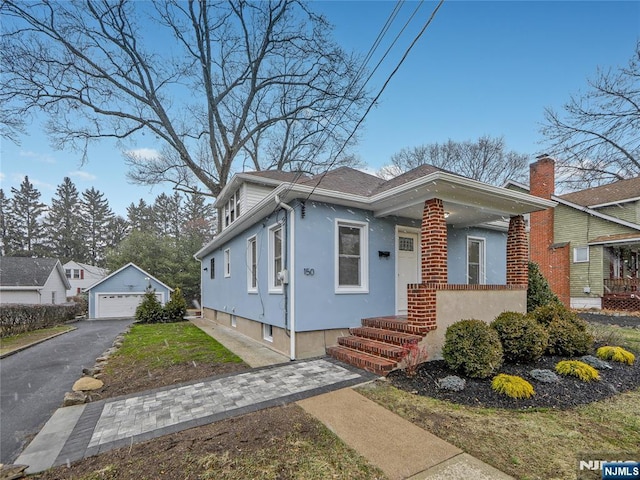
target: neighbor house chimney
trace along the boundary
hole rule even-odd
[[[547,280],[554,292],[566,306],[570,306],[569,265],[569,258],[570,248],[568,244],[556,245],[554,238],[554,207],[542,211],[532,212],[530,216],[530,260],[538,265],[541,272]],[[555,162],[549,155],[544,154],[537,157],[537,161],[530,165],[530,194],[550,200],[555,191]]]

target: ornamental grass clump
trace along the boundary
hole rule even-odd
[[[544,353],[548,345],[549,335],[543,326],[537,323],[534,319],[517,312],[503,312],[491,323],[491,327],[498,333],[502,345],[505,361],[515,363],[525,363],[534,362],[540,358]]]
[[[594,368],[584,362],[573,360],[565,360],[557,363],[555,369],[557,373],[567,376],[574,376],[585,382],[596,381],[600,379],[598,371]]]
[[[604,360],[609,360],[621,363],[625,363],[629,365],[633,364],[635,360],[635,355],[621,347],[617,346],[604,346],[599,348],[596,353],[597,357]]]
[[[448,367],[453,370],[473,378],[486,378],[494,374],[501,366],[503,362],[503,352],[498,333],[482,320],[471,319],[457,322],[449,326],[446,331],[442,355]]]
[[[520,399],[529,398],[535,394],[533,386],[527,381],[521,377],[504,374],[499,374],[493,378],[491,386],[494,391],[508,396],[515,399]]]

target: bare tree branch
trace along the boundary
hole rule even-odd
[[[368,96],[362,89],[364,77],[357,59],[343,51],[330,37],[331,25],[298,0],[244,1],[198,1],[134,2],[130,0],[72,0],[67,2],[4,0],[0,7],[4,25],[1,40],[0,119],[3,136],[18,138],[26,115],[42,112],[48,116],[47,131],[58,148],[75,147],[86,154],[88,144],[103,138],[121,139],[131,181],[144,184],[167,182],[184,191],[206,191],[216,197],[233,173],[247,164],[256,169],[296,170],[308,158],[307,170],[319,171],[330,162],[332,147],[344,142]],[[162,151],[160,158],[152,159],[132,153],[138,146]]]
[[[526,173],[529,160],[529,156],[506,150],[506,146],[503,138],[495,138],[484,136],[475,141],[466,141],[460,142],[449,140],[445,143],[433,143],[410,148],[404,148],[391,156],[391,165],[383,168],[379,175],[385,177],[397,175],[422,165],[427,164],[470,178],[487,183],[501,186],[509,180],[523,180]]]
[[[558,181],[574,188],[583,188],[640,175],[640,40],[635,47],[635,51],[627,67],[616,70],[599,70],[595,78],[588,81],[589,91],[579,96],[572,96],[564,106],[562,115],[550,108],[545,108],[545,123],[540,130],[546,141],[546,152],[556,157],[560,173]]]

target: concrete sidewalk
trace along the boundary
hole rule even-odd
[[[372,464],[380,468],[392,480],[410,479],[415,480],[505,480],[513,478],[476,459],[454,446],[393,413],[361,395],[352,389],[348,388],[308,398],[296,403],[322,422],[348,445],[362,455]]]

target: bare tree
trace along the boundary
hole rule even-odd
[[[0,9],[3,21],[0,92],[0,108],[3,125],[15,132],[21,120],[34,111],[43,111],[51,118],[46,128],[57,147],[73,146],[86,153],[88,143],[103,138],[126,140],[154,139],[160,153],[156,159],[141,155],[133,148],[125,149],[131,180],[144,184],[171,182],[177,189],[189,192],[202,190],[215,197],[225,185],[233,171],[240,168],[318,171],[329,163],[333,148],[346,140],[367,97],[363,89],[364,75],[357,58],[343,51],[330,37],[331,28],[325,18],[312,12],[304,2],[296,0],[273,0],[252,3],[244,0],[137,2],[126,0],[79,0],[66,2],[3,0]]]
[[[561,173],[558,180],[572,187],[587,187],[640,175],[640,40],[628,65],[618,69],[598,70],[596,77],[588,81],[589,89],[586,93],[572,97],[564,106],[564,111],[562,115],[550,108],[545,108],[545,123],[541,130],[548,145],[548,152],[557,158],[557,164]]]
[[[391,156],[392,164],[385,167],[377,174],[385,178],[392,177],[425,164],[430,164],[436,167],[483,182],[496,185],[502,185],[508,180],[522,180],[526,174],[529,161],[529,156],[506,150],[504,139],[484,136],[475,141],[468,141],[460,142],[449,140],[445,143],[439,143],[427,144],[409,148],[404,148]]]

